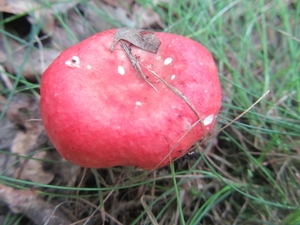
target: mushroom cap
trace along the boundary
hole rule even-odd
[[[157,91],[143,80],[138,72],[131,63],[118,42],[112,53],[110,49],[116,29],[98,33],[64,51],[48,68],[44,73],[41,80],[41,97],[40,106],[42,119],[47,134],[55,147],[65,159],[83,167],[94,168],[106,168],[114,166],[135,166],[148,170],[163,166],[185,154],[191,146],[205,135],[212,129],[221,106],[221,89],[217,71],[213,58],[207,49],[200,44],[190,39],[178,35],[167,33],[155,33],[161,44],[156,54],[138,48],[134,46],[130,46],[132,54],[139,60],[143,73],[155,87]],[[153,75],[153,73],[159,76],[182,93],[197,110],[201,121],[185,100],[169,88]]]

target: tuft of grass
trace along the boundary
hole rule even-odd
[[[269,94],[244,116],[220,133],[216,131],[215,138],[206,141],[204,145],[196,145],[195,155],[188,155],[167,167],[151,173],[125,168],[118,167],[107,170],[89,171],[72,186],[58,182],[49,184],[35,183],[6,176],[4,171],[0,172],[0,182],[19,189],[37,188],[42,196],[48,201],[56,205],[65,202],[61,207],[79,221],[88,221],[93,224],[105,217],[108,224],[117,224],[113,218],[125,224],[230,224],[300,224],[299,211],[300,194],[298,188],[300,184],[300,64],[300,2],[291,0],[225,1],[216,0],[162,1],[138,0],[144,8],[151,8],[160,16],[163,31],[179,34],[193,39],[202,44],[211,51],[217,64],[223,91],[223,106],[218,119],[218,129],[222,128],[245,110],[269,89]],[[14,65],[17,74],[5,73],[13,83],[13,87],[9,90],[1,83],[0,94],[7,99],[0,116],[0,121],[3,120],[9,104],[16,93],[38,96],[38,82],[30,82],[22,76],[23,69],[31,51],[37,49],[36,38],[42,30],[43,23],[33,24],[29,33],[24,37],[5,29],[6,24],[24,15],[17,15],[8,19],[0,18],[0,31],[9,60],[14,61],[13,54],[14,50],[7,39],[12,38],[24,47],[25,53],[21,66]],[[68,19],[66,15],[55,12],[56,21],[60,24],[72,44],[80,41],[68,25]],[[100,8],[94,8],[89,1],[83,0],[80,4],[90,8],[102,19],[118,27],[123,25],[114,18],[110,17]],[[21,224],[24,216],[8,213],[4,224]],[[86,23],[89,31],[98,32],[95,28],[89,25],[77,6],[73,9]],[[1,156],[16,156],[0,149]],[[52,8],[49,1],[44,7]],[[62,163],[54,160],[49,163]],[[38,151],[47,151],[47,149],[38,149]]]

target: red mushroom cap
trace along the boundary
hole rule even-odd
[[[170,33],[155,33],[161,44],[156,54],[131,46],[132,54],[139,60],[143,73],[155,87],[157,91],[142,79],[118,43],[112,53],[110,49],[116,30],[109,30],[97,34],[64,51],[49,67],[42,76],[41,85],[41,114],[45,129],[55,147],[64,158],[82,167],[97,168],[106,168],[114,166],[135,166],[145,169],[152,169],[166,165],[172,160],[184,155],[193,144],[199,140],[212,129],[221,105],[221,89],[215,64],[211,55],[205,47],[190,39]],[[159,76],[183,94],[199,113],[201,122],[195,123],[200,119],[183,98],[174,92],[153,75],[153,73]]]

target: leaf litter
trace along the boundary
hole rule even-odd
[[[56,182],[57,178],[63,178],[63,183],[70,185],[74,185],[74,179],[72,179],[73,174],[79,169],[76,165],[71,165],[47,163],[48,160],[53,159],[59,160],[59,156],[56,151],[42,150],[47,146],[49,141],[45,133],[42,123],[39,121],[28,121],[32,118],[39,118],[39,101],[35,97],[19,93],[14,95],[8,106],[5,116],[0,122],[0,142],[1,152],[4,153],[0,158],[0,167],[1,175],[14,178],[33,182],[41,184],[48,184]],[[33,221],[38,221],[43,218],[47,218],[49,211],[44,208],[55,207],[50,204],[46,203],[39,197],[37,192],[23,191],[11,188],[3,184],[0,187],[0,201],[6,202],[13,212],[19,212],[24,213],[31,219],[31,215],[35,215],[35,211],[41,214]],[[0,113],[4,110],[6,104],[8,104],[6,98],[0,95]],[[26,204],[29,200],[32,205]],[[18,209],[15,208],[18,204]]]

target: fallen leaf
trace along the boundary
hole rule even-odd
[[[163,28],[164,26],[161,20],[159,15],[151,8],[142,6],[138,4],[134,4],[132,9],[133,13],[133,20],[136,21],[137,21],[137,27],[139,28],[150,29],[150,28],[159,26],[159,27]]]
[[[113,51],[115,46],[119,41],[120,40],[125,40],[134,45],[144,50],[151,52],[156,53],[161,43],[159,39],[156,36],[154,32],[150,31],[140,30],[129,28],[118,28],[116,32],[114,38],[113,43],[110,48],[111,51]]]
[[[45,158],[46,152],[40,151],[36,151],[44,145],[47,140],[41,121],[33,122],[28,122],[32,117],[39,118],[39,109],[38,100],[33,97],[21,94],[16,94],[10,103],[6,113],[8,117],[15,121],[18,126],[23,128],[20,130],[18,130],[11,144],[11,152],[20,157],[17,165],[13,167],[10,167],[10,169],[14,168],[14,176],[20,179],[29,180],[35,182],[43,183],[47,184],[53,180],[54,176],[51,172],[47,172],[43,170],[42,160]],[[30,157],[26,159],[20,156]]]
[[[0,154],[0,171],[6,176],[41,183],[48,184],[54,180],[60,184],[73,186],[77,179],[79,167],[69,163],[52,163],[47,161],[65,162],[65,160],[61,158],[58,152],[53,149],[49,149],[46,151],[40,150],[47,146],[51,145],[48,138],[45,133],[39,113],[39,100],[33,96],[22,94],[15,94],[11,101],[4,117],[0,122],[0,147],[2,152],[6,154]],[[7,101],[6,98],[0,95],[0,112],[3,111]]]
[[[53,61],[60,53],[61,51],[54,49],[45,48],[41,49],[33,49],[28,56],[26,56],[24,47],[12,39],[7,37],[7,42],[10,47],[14,51],[10,54],[9,54],[1,35],[0,38],[0,62],[8,73],[15,74],[22,68],[22,73],[25,78],[31,80],[35,80],[37,75],[41,75],[44,71]]]
[[[71,1],[67,0],[62,0],[58,1],[54,0],[48,0],[46,5],[44,1],[36,0],[30,0],[26,1],[22,0],[0,0],[0,12],[7,12],[13,14],[28,14],[30,22],[35,23],[43,24],[44,29],[45,33],[50,32],[52,27],[54,23],[54,13],[64,13],[69,9],[73,7],[81,1],[79,0],[75,0]]]
[[[38,192],[33,190],[20,190],[12,188],[0,183],[0,202],[5,202],[10,209],[15,213],[21,213],[25,215],[37,224],[72,224],[69,220],[60,210],[60,209],[51,204],[46,202],[38,196]]]
[[[29,130],[25,132],[18,132],[12,144],[11,151],[19,156],[29,156],[29,159],[20,158],[14,176],[19,179],[26,180],[39,183],[48,184],[52,181],[54,177],[54,173],[44,171],[43,166],[43,159],[45,159],[46,153],[45,151],[36,151],[38,147],[42,144],[44,140],[39,140],[40,136],[43,136],[41,128],[38,132],[36,131]]]
[[[103,13],[125,27],[128,27],[141,29],[162,26],[162,21],[161,23],[160,17],[155,11],[150,8],[141,5],[131,0],[124,1],[110,0],[101,1],[100,2],[92,1],[90,2],[93,6],[99,10],[103,11]],[[89,16],[92,27],[96,27],[101,26],[99,15],[94,9],[90,7],[86,7],[87,12],[85,15]],[[105,29],[96,29],[98,31]]]

